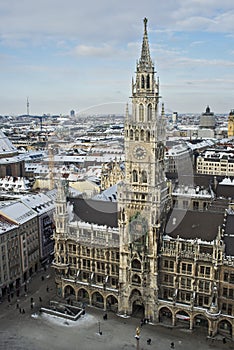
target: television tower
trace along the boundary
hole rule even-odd
[[[29,116],[29,100],[27,96],[27,116]]]

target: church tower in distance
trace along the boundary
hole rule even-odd
[[[234,135],[234,109],[230,111],[228,118],[228,138],[233,137]]]
[[[165,136],[165,125],[164,106],[159,113],[159,80],[155,75],[155,68],[150,56],[147,28],[147,19],[144,18],[144,32],[142,45],[141,56],[136,66],[136,78],[132,82],[132,115],[126,108],[125,135],[125,178],[118,188],[118,201],[120,240],[119,296],[119,312],[126,314],[142,313],[147,319],[154,320],[157,316],[158,282],[158,254],[159,234],[164,214],[167,209],[168,197],[168,191],[164,168]]]

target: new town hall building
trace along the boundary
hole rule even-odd
[[[144,19],[144,31],[141,55],[136,67],[136,77],[132,84],[132,115],[126,109],[125,134],[125,178],[118,185],[118,203],[79,198],[68,198],[65,188],[61,182],[58,186],[55,217],[56,226],[55,241],[55,258],[53,264],[56,274],[57,291],[60,296],[98,307],[127,315],[136,315],[154,322],[160,322],[189,328],[204,327],[209,335],[214,335],[219,332],[230,338],[234,338],[234,251],[233,247],[234,227],[234,207],[229,199],[216,199],[215,194],[207,196],[196,190],[191,196],[191,186],[183,183],[184,192],[177,198],[173,198],[172,184],[166,179],[164,168],[165,138],[165,122],[164,107],[159,109],[159,83],[150,54],[147,30],[147,19]]]

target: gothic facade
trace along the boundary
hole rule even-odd
[[[147,19],[144,19],[144,31],[141,55],[136,67],[136,77],[132,84],[132,114],[126,111],[125,132],[125,177],[118,185],[118,203],[79,199],[80,200],[67,199],[62,182],[58,186],[55,219],[56,226],[55,241],[55,258],[53,263],[58,294],[62,297],[114,311],[124,315],[137,315],[155,323],[160,322],[189,328],[200,327],[207,327],[207,334],[214,336],[218,331],[234,339],[234,303],[233,299],[234,287],[234,253],[231,249],[233,236],[234,212],[232,207],[218,205],[211,198],[208,206],[199,205],[195,208],[189,204],[184,208],[173,208],[170,186],[167,182],[164,166],[165,152],[165,121],[164,106],[159,111],[159,83],[150,54],[147,29]]]

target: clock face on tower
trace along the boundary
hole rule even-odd
[[[139,160],[140,159],[144,159],[146,156],[147,152],[144,146],[140,145],[139,145],[135,147],[133,151],[133,154],[135,158]]]

